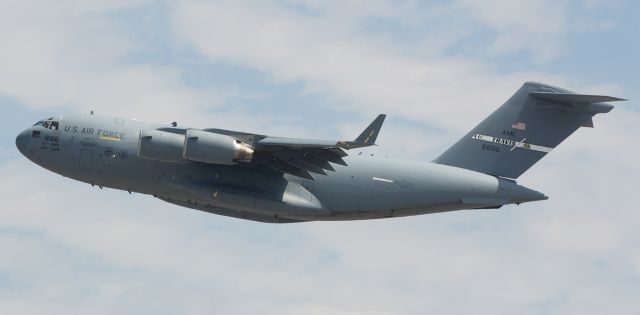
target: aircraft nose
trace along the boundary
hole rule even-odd
[[[16,138],[16,146],[21,153],[26,156],[26,154],[28,143],[30,139],[30,132],[32,132],[28,129],[19,134]]]

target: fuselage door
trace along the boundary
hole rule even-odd
[[[82,170],[90,171],[93,167],[93,151],[88,149],[83,149],[80,151],[79,168]]]

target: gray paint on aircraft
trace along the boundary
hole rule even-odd
[[[38,165],[67,177],[94,185],[152,195],[164,201],[181,206],[232,217],[270,223],[284,223],[323,220],[352,220],[397,217],[467,209],[492,209],[506,205],[548,199],[543,194],[520,185],[510,178],[516,178],[546,154],[547,148],[554,148],[580,126],[588,126],[593,115],[610,111],[613,106],[602,102],[620,100],[610,97],[578,94],[564,89],[536,83],[526,83],[511,99],[432,163],[353,154],[353,149],[373,145],[386,116],[380,115],[353,141],[310,140],[279,137],[217,129],[193,129],[97,115],[66,115],[42,121],[18,135],[16,144],[21,153]],[[195,142],[206,150],[208,145],[235,150],[233,154],[212,154],[224,164],[191,161],[175,139],[184,139],[184,145]],[[141,141],[146,141],[152,150],[142,150]],[[164,146],[163,139],[173,139]],[[221,135],[209,138],[206,133]]]

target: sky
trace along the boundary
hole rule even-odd
[[[0,107],[4,115],[0,141],[0,314],[386,314],[640,314],[640,212],[638,208],[640,93],[640,41],[639,2],[628,0],[568,0],[340,1],[332,0],[232,1],[62,0],[56,1],[0,0]],[[397,158],[431,161],[512,95],[526,81],[541,81],[589,94],[605,94],[629,99],[607,114],[595,116],[593,129],[583,127],[520,178],[519,183],[550,195],[550,200],[491,210],[474,210],[385,220],[274,225],[229,218],[170,205],[149,196],[97,188],[53,174],[29,162],[15,149],[14,136],[40,119],[63,113],[95,113],[192,126],[223,128],[284,136],[329,139],[351,139],[380,112],[389,115],[373,151]]]

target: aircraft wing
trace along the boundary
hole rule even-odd
[[[349,141],[335,141],[293,138],[271,137],[267,136],[255,142],[253,163],[267,166],[278,171],[309,179],[313,179],[312,173],[327,175],[326,171],[335,171],[331,163],[347,165],[342,158],[348,155],[344,150],[365,147],[374,145],[386,115],[380,114],[355,140]]]
[[[271,137],[266,137],[257,142],[257,147],[269,147],[304,148],[317,148],[321,149],[334,148],[349,149],[365,147],[374,145],[386,115],[380,114],[354,141],[337,141],[323,140],[307,139],[293,138]]]
[[[366,147],[374,145],[383,123],[387,115],[381,114],[355,139],[350,141],[321,140],[278,137],[213,128],[203,129],[202,131],[229,136],[245,143],[250,144],[253,151],[251,162],[252,166],[265,167],[277,171],[313,180],[311,173],[326,175],[326,171],[335,171],[331,163],[347,165],[342,158],[348,155],[344,150]],[[156,130],[185,135],[188,129],[163,127]]]

